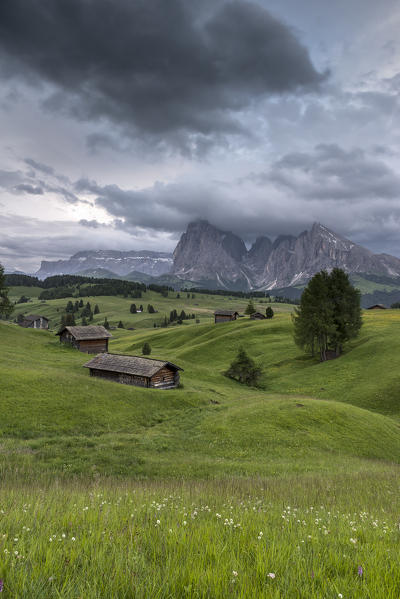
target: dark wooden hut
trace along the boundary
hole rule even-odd
[[[373,305],[367,308],[368,310],[381,309],[387,309],[385,308],[387,307],[382,304],[376,304],[374,305]]]
[[[22,321],[17,324],[25,328],[44,329],[49,329],[49,319],[43,316],[39,315],[29,315],[24,317]]]
[[[60,342],[69,344],[82,352],[91,353],[108,352],[108,340],[113,336],[102,326],[63,326],[57,334],[60,336]]]
[[[226,322],[236,320],[238,316],[239,315],[237,311],[220,309],[214,312],[215,322],[216,323]]]
[[[85,364],[84,367],[89,368],[91,376],[96,376],[120,383],[150,388],[167,389],[178,387],[180,378],[179,373],[181,368],[170,362],[141,357],[115,354],[102,353],[98,355]]]
[[[250,319],[255,320],[261,320],[266,319],[266,316],[263,314],[259,312],[256,312],[250,315]]]

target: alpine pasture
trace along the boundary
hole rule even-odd
[[[3,597],[44,598],[158,597],[373,598],[400,596],[399,540],[400,386],[400,310],[363,313],[364,324],[359,338],[347,346],[343,357],[322,364],[298,351],[292,340],[291,305],[271,304],[276,314],[272,320],[251,321],[246,317],[230,323],[214,325],[213,310],[228,307],[243,314],[247,300],[214,296],[169,293],[167,299],[148,291],[139,300],[116,297],[82,298],[101,308],[93,323],[103,324],[105,316],[113,327],[121,320],[126,328],[111,330],[110,352],[140,355],[144,342],[151,344],[151,357],[170,360],[183,368],[181,388],[167,391],[144,389],[91,378],[83,367],[88,356],[61,344],[53,332],[23,329],[12,323],[0,322],[1,441],[0,448],[0,575]],[[244,387],[223,375],[241,345],[265,369],[259,388]],[[13,300],[24,293],[34,301],[16,306],[13,318],[20,312],[44,314],[55,328],[68,299],[38,301],[32,288],[12,288]],[[196,314],[196,318],[167,328],[153,328],[172,308]],[[158,314],[129,314],[132,303],[155,306]],[[256,302],[256,309],[264,312],[267,304]]]

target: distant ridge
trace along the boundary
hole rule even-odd
[[[60,274],[87,274],[88,276],[125,276],[134,271],[153,276],[158,276],[170,272],[172,265],[172,256],[170,253],[151,251],[147,250],[135,251],[95,250],[97,251],[82,251],[75,254],[68,260],[48,261],[42,261],[40,268],[35,274],[38,278],[43,279],[49,276]],[[104,275],[104,270],[111,274]]]

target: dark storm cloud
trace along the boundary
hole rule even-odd
[[[23,78],[31,84],[47,83],[53,85],[54,93],[45,101],[48,109],[65,110],[84,120],[106,118],[120,125],[127,135],[149,134],[158,138],[162,137],[177,145],[187,142],[187,134],[209,136],[215,133],[244,133],[243,127],[232,115],[251,106],[254,99],[263,95],[315,89],[326,76],[315,69],[307,51],[289,27],[278,20],[258,4],[241,0],[203,4],[178,0],[56,0],[3,0],[0,4],[0,48],[3,76]]]
[[[65,176],[56,172],[53,168],[45,164],[39,163],[32,159],[24,159],[24,163],[33,168],[27,171],[20,170],[10,171],[0,170],[0,188],[12,194],[20,195],[25,194],[37,196],[42,196],[48,193],[55,194],[68,203],[72,204],[76,204],[80,203],[89,204],[87,200],[80,198],[74,193],[73,186],[70,180]],[[36,171],[45,176],[38,180]]]
[[[23,192],[33,195],[43,195],[44,192],[42,187],[30,185],[31,184],[25,184],[23,183],[18,185],[14,188],[16,191]]]
[[[51,166],[38,162],[35,160],[30,158],[26,158],[24,161],[27,165],[31,166],[34,169],[48,175],[52,175],[54,174],[54,170]]]
[[[377,198],[394,200],[400,198],[400,177],[383,162],[367,154],[364,150],[357,148],[350,150],[345,150],[336,145],[321,144],[316,146],[314,151],[310,153],[300,152],[287,154],[274,164],[269,172],[260,176],[259,181],[262,185],[269,181],[306,198],[321,200],[332,199],[348,201],[357,201]]]

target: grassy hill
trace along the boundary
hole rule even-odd
[[[93,324],[102,324],[106,316],[111,326],[116,326],[121,319],[126,328],[152,328],[155,323],[159,325],[165,316],[169,317],[170,311],[175,309],[180,313],[182,309],[189,314],[194,313],[201,322],[214,322],[213,313],[215,309],[223,308],[234,309],[243,314],[248,303],[248,299],[241,299],[216,295],[169,292],[168,297],[164,297],[159,293],[147,290],[143,293],[141,298],[126,298],[114,296],[83,297],[84,304],[89,301],[93,307],[98,304],[101,312],[94,317]],[[43,289],[32,287],[11,287],[9,295],[12,301],[17,301],[23,294],[31,299],[28,303],[16,304],[13,314],[14,319],[20,314],[38,313],[50,319],[50,325],[51,329],[57,329],[59,325],[67,304],[70,299],[74,302],[79,298],[66,298],[55,300],[39,300],[38,296]],[[292,305],[273,303],[272,308],[279,312],[288,312],[294,309]],[[145,310],[141,313],[130,314],[130,306],[134,302],[138,309],[141,304]],[[255,302],[256,308],[264,313],[267,305],[266,300]],[[157,310],[157,314],[149,314],[146,307],[150,304]],[[185,321],[185,327],[191,321]],[[80,324],[79,318],[76,324]]]
[[[115,329],[109,351],[138,354],[145,340],[151,344],[152,356],[171,360],[184,368],[181,388],[167,391],[138,388],[92,378],[83,366],[89,356],[60,344],[53,331],[34,331],[0,321],[0,554],[0,575],[5,599],[77,598],[98,599],[109,597],[175,599],[199,598],[282,599],[351,597],[355,599],[398,597],[400,593],[398,538],[400,447],[400,310],[365,312],[362,333],[340,359],[322,364],[302,354],[292,342],[291,306],[273,304],[276,313],[272,321],[250,321],[247,317],[231,323],[213,325],[212,312],[216,307],[233,306],[242,313],[247,301],[209,296],[164,298],[149,291],[142,303],[153,303],[160,313],[129,315],[130,299],[111,297],[88,298],[102,309],[94,323],[124,321],[136,330]],[[265,369],[260,388],[247,388],[227,379],[223,374],[241,344]],[[193,301],[199,319],[165,329],[152,327],[153,318],[179,308],[189,311]],[[18,309],[46,314],[55,321],[68,300],[51,300],[20,305]]]
[[[251,321],[247,318],[228,324],[191,324],[162,329],[115,330],[110,345],[110,352],[139,354],[144,341],[150,342],[153,357],[168,359],[183,367],[182,388],[170,391],[146,390],[91,378],[82,365],[88,360],[86,355],[60,345],[54,333],[23,329],[11,324],[0,324],[0,378],[2,382],[2,417],[0,423],[2,450],[9,458],[2,466],[4,475],[15,467],[40,472],[132,475],[142,477],[157,476],[211,477],[225,475],[268,475],[298,472],[331,472],[343,468],[356,471],[364,460],[375,460],[370,467],[376,467],[376,460],[400,462],[399,403],[400,371],[397,365],[400,353],[400,311],[365,313],[362,335],[340,359],[322,364],[305,356],[294,346],[291,334],[290,306],[282,306],[272,321]],[[265,367],[260,389],[248,388],[226,378],[223,373],[241,344]],[[97,298],[100,304],[116,311],[129,302],[120,298]],[[211,310],[204,301],[204,319],[210,320]],[[48,309],[52,311],[61,300],[52,300]]]

